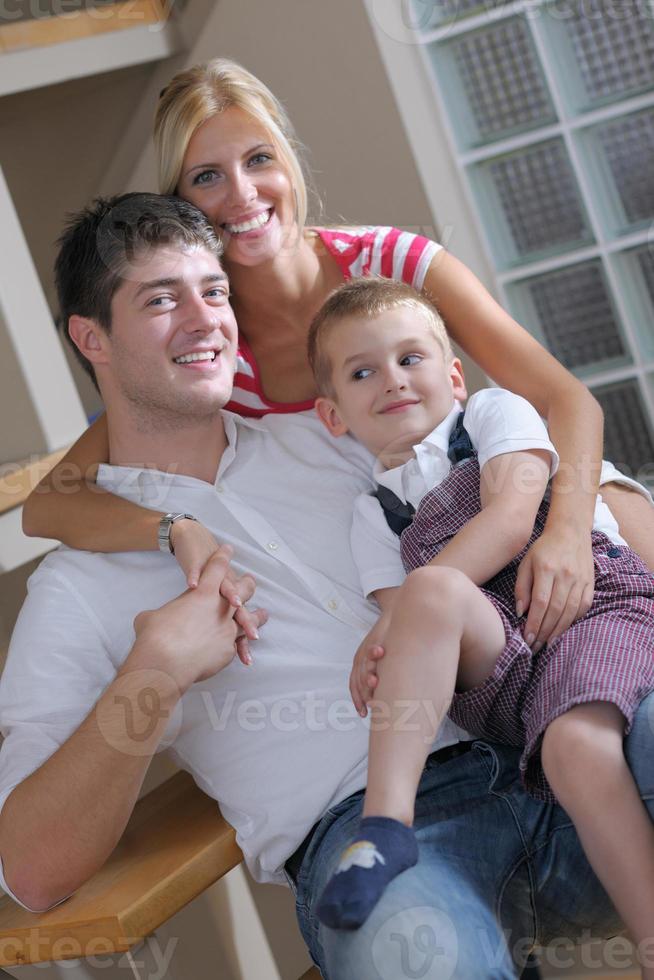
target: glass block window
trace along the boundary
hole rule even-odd
[[[565,25],[573,46],[578,65],[589,100],[596,103],[644,90],[654,85],[654,20],[646,3],[626,3],[622,6],[610,0],[577,0]]]
[[[549,349],[563,364],[572,369],[625,356],[625,351],[610,298],[599,262],[590,262],[580,265],[572,266],[537,277],[527,283]]]
[[[556,246],[573,244],[589,240],[591,236],[586,219],[576,179],[562,140],[558,139],[521,150],[488,163],[487,168],[496,189],[502,211],[515,245],[518,254],[527,255],[551,249]]]
[[[450,19],[468,15],[477,12],[482,6],[484,0],[442,0],[436,5],[439,9],[440,19]]]
[[[473,205],[472,213],[496,276],[496,291],[504,306],[599,396],[606,414],[607,454],[636,472],[646,463],[653,463],[654,403],[654,0],[529,0],[528,6],[472,0],[432,0],[439,13],[417,47],[444,109],[452,154]],[[432,193],[446,216],[449,202],[435,184]],[[431,0],[412,0],[423,8]]]
[[[636,255],[646,286],[652,304],[654,307],[654,245],[644,247],[636,250]]]
[[[643,479],[651,479],[652,464],[654,463],[654,440],[649,418],[637,385],[633,380],[596,389],[594,393],[605,413],[605,456],[613,461],[629,475]]]
[[[616,119],[600,127],[598,133],[627,221],[633,223],[650,220],[654,212],[654,109]]]
[[[555,119],[555,114],[527,25],[522,19],[512,18],[486,30],[474,32],[454,42],[450,45],[469,107],[474,118],[480,139],[490,140],[541,123]]]
[[[421,29],[424,33],[442,23],[474,15],[481,11],[488,11],[501,6],[509,0],[411,0],[410,7],[411,22],[414,28]],[[405,7],[404,14],[404,22],[408,20]],[[402,0],[405,4],[406,0]]]

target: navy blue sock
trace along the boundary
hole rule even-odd
[[[337,869],[327,885],[317,907],[317,916],[323,924],[335,929],[357,929],[364,923],[390,881],[403,871],[417,863],[418,849],[413,829],[394,819],[386,817],[368,817],[362,819],[356,841],[343,852]]]

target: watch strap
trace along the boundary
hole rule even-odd
[[[171,527],[177,520],[186,519],[196,521],[198,520],[192,515],[187,513],[168,513],[159,521],[158,536],[158,545],[161,552],[168,554],[174,554],[174,550],[171,538]]]

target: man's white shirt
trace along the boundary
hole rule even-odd
[[[219,800],[224,817],[233,825],[250,870],[258,880],[285,882],[281,866],[327,809],[366,784],[368,727],[352,705],[348,684],[354,652],[379,612],[362,594],[348,544],[354,498],[370,486],[371,456],[351,438],[334,441],[311,413],[252,422],[224,413],[229,442],[213,485],[187,476],[108,466],[101,467],[97,482],[127,498],[159,510],[192,513],[222,541],[234,545],[234,569],[253,573],[258,586],[253,603],[268,609],[270,617],[253,649],[254,665],[246,668],[238,659],[209,680],[193,685],[178,705],[162,743],[208,794]],[[152,552],[97,554],[62,547],[46,557],[29,581],[29,592],[15,629],[0,689],[0,721],[5,740],[0,756],[0,806],[15,786],[38,767],[74,732],[128,655],[134,641],[133,619],[142,609],[154,609],[185,590],[184,577],[173,556]],[[460,731],[448,720],[438,735],[434,749],[457,741]]]

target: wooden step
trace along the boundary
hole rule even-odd
[[[32,491],[40,481],[61,459],[67,451],[67,447],[28,462],[12,464],[0,464],[0,515],[22,505]]]

